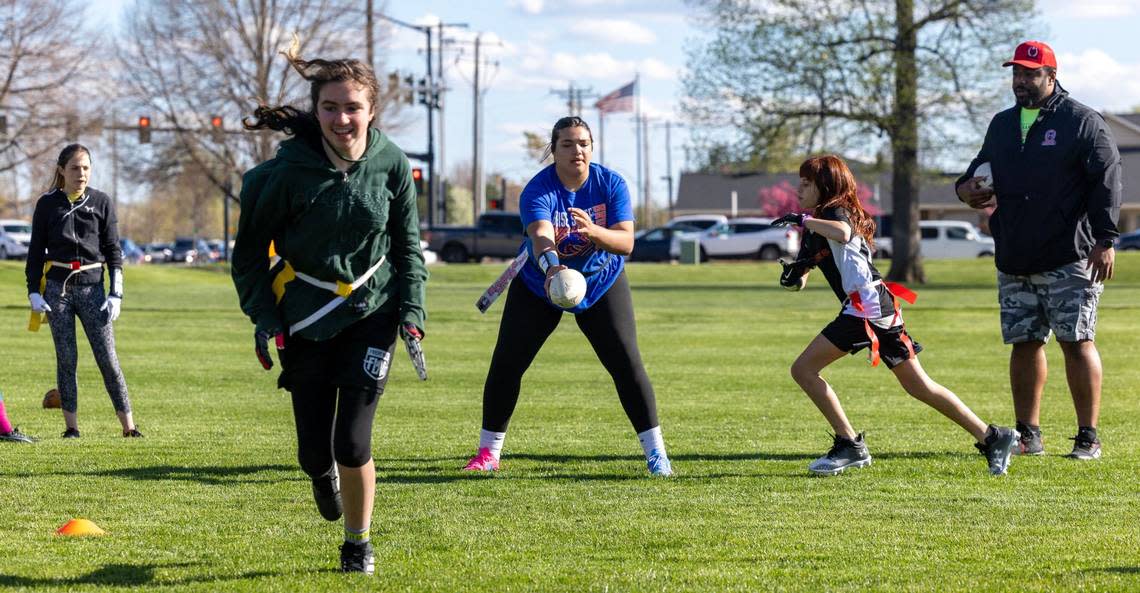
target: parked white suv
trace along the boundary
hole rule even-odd
[[[935,259],[989,257],[994,256],[995,250],[993,238],[983,233],[974,225],[966,221],[943,220],[930,221],[924,220],[919,223],[921,238],[921,253],[924,258]],[[876,247],[876,257],[889,258],[893,253],[891,237],[880,237],[875,239]]]
[[[674,217],[665,224],[666,228],[688,227],[705,231],[717,225],[727,223],[728,219],[726,216],[713,214],[696,214],[692,215],[685,215]]]
[[[31,223],[27,221],[10,219],[0,220],[0,259],[23,258],[27,256],[31,233]]]
[[[792,227],[772,227],[772,218],[737,218],[715,225],[700,235],[702,259],[711,258],[755,258],[765,260],[775,260],[782,256],[795,256],[799,249],[799,232]]]

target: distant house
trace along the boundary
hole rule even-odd
[[[674,209],[675,214],[715,213],[730,216],[760,216],[764,215],[760,199],[759,190],[786,182],[794,188],[798,183],[798,173],[780,173],[729,175],[702,173],[682,173]],[[1119,147],[1123,163],[1124,181],[1124,196],[1119,227],[1122,232],[1140,228],[1140,114],[1109,114],[1104,115]],[[985,229],[988,225],[984,215],[970,208],[958,200],[953,185],[960,172],[942,174],[927,174],[922,178],[919,193],[920,218],[932,220],[946,219],[971,221]],[[852,163],[856,178],[874,192],[873,202],[884,214],[892,211],[891,186],[891,172],[873,173],[867,165]],[[735,205],[732,197],[733,191],[736,195]]]

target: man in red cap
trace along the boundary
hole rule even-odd
[[[1022,454],[1038,455],[1044,452],[1039,422],[1040,403],[1047,372],[1044,347],[1051,333],[1055,335],[1064,355],[1067,378],[1076,410],[1078,430],[1070,457],[1084,460],[1100,458],[1101,444],[1096,432],[1101,392],[1102,366],[1094,341],[1097,305],[1106,280],[1113,278],[1114,244],[1122,196],[1122,172],[1119,151],[1101,114],[1071,98],[1057,80],[1057,62],[1053,50],[1041,41],[1026,41],[1002,67],[1013,67],[1012,86],[1017,105],[995,115],[990,124],[980,151],[956,184],[958,198],[977,210],[996,206],[989,219],[995,242],[1001,324],[1004,343],[1012,345],[1010,361],[1011,386]],[[975,173],[984,162],[989,164],[993,177]]]

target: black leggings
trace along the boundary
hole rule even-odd
[[[302,470],[312,478],[326,475],[332,468],[334,461],[347,467],[361,467],[371,459],[371,435],[374,415],[380,394],[374,390],[357,387],[345,387],[324,386],[294,389],[291,393],[298,440],[298,458]]]
[[[497,341],[484,389],[482,428],[489,431],[502,432],[506,430],[518,400],[522,376],[531,364],[544,343],[560,322],[562,313],[531,292],[520,279],[516,279],[509,287]],[[630,287],[624,270],[615,283],[599,301],[574,318],[613,380],[621,403],[635,430],[639,433],[657,426],[658,422],[654,392],[639,353]]]

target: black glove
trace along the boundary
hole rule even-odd
[[[781,227],[790,225],[803,226],[806,220],[812,218],[811,214],[803,213],[791,213],[783,216],[772,221],[771,225],[775,227]]]
[[[284,333],[279,329],[274,328],[266,330],[257,330],[254,335],[255,343],[255,352],[262,367],[266,370],[270,370],[273,366],[273,362],[270,356],[268,345],[269,340],[273,339],[280,358],[280,351],[285,348],[284,337]]]
[[[804,260],[789,261],[781,259],[779,262],[783,268],[782,272],[779,279],[779,284],[783,287],[790,290],[797,291],[802,289],[806,283],[805,277],[811,268],[810,261]]]

